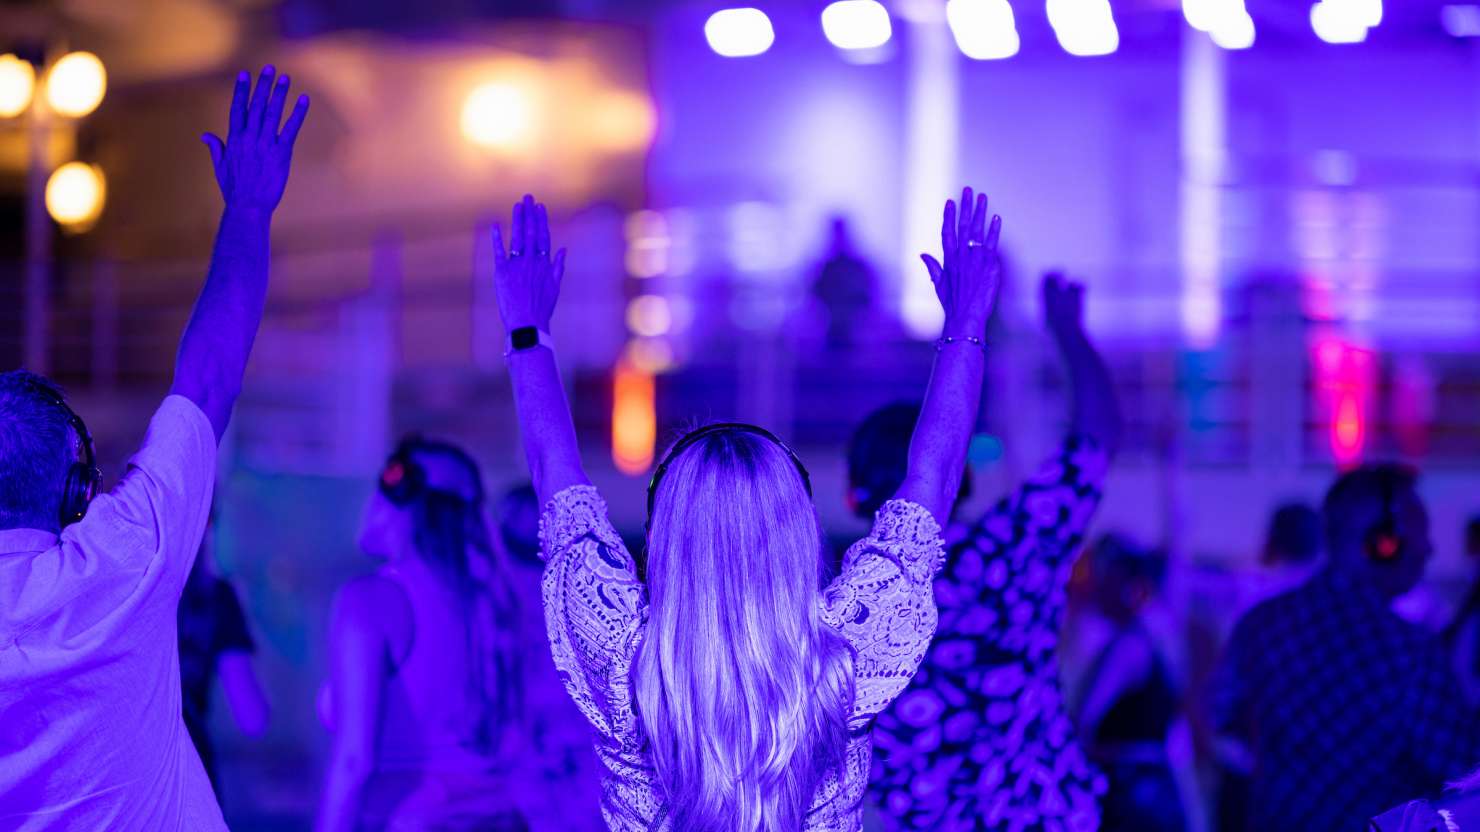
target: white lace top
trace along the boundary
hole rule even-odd
[[[613,832],[668,832],[667,807],[646,749],[646,740],[637,721],[629,675],[647,620],[646,592],[635,571],[634,561],[608,519],[605,503],[592,486],[575,486],[559,492],[542,511],[540,537],[547,564],[543,582],[543,598],[554,661],[573,700],[595,729],[596,750],[604,765],[602,813]],[[924,657],[937,623],[931,583],[944,558],[940,527],[924,508],[900,499],[885,504],[878,513],[871,534],[848,549],[840,576],[819,595],[822,618],[842,634],[855,651],[855,701],[849,723],[852,736],[841,773],[828,776],[819,786],[806,822],[805,832],[857,832],[861,827],[861,804],[870,768],[870,728],[874,717],[904,689]]]

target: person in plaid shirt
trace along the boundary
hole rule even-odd
[[[973,524],[953,523],[947,533],[947,562],[933,585],[940,618],[934,643],[906,692],[877,719],[871,791],[886,830],[1041,830],[1059,832],[1097,830],[1105,780],[1087,761],[1065,709],[1058,675],[1057,646],[1072,558],[1099,503],[1102,482],[1121,426],[1110,374],[1083,329],[1083,288],[1051,273],[1042,285],[1046,323],[1069,369],[1073,406],[1070,432],[1057,452],[1028,480]],[[897,404],[876,412],[860,427],[850,450],[849,469],[854,510],[866,517],[903,477],[903,462],[914,410]]]
[[[1416,474],[1398,465],[1361,467],[1340,477],[1327,494],[1323,508],[1328,544],[1328,566],[1301,586],[1256,606],[1236,627],[1211,689],[1213,722],[1224,737],[1246,745],[1253,764],[1249,828],[1260,832],[1366,830],[1369,818],[1406,800],[1438,791],[1446,780],[1460,776],[1480,762],[1480,715],[1469,708],[1435,637],[1391,612],[1391,600],[1416,586],[1432,553],[1428,515],[1416,489]]]

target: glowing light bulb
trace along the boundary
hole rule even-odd
[[[655,337],[667,334],[672,326],[672,312],[666,298],[658,295],[642,295],[632,299],[627,308],[625,317],[629,330],[638,336]]]
[[[1004,59],[1016,54],[1020,47],[1020,38],[1015,26],[1015,17],[1007,0],[949,0],[946,9],[948,23],[958,47],[965,56],[977,60]]]
[[[837,0],[823,10],[821,20],[825,36],[836,47],[849,50],[874,49],[886,44],[892,36],[892,26],[887,9],[876,0]]]
[[[706,22],[704,29],[706,39],[711,49],[720,56],[734,58],[760,55],[769,50],[775,39],[774,29],[769,18],[761,10],[753,8],[732,8],[718,11],[711,15]]]
[[[60,115],[75,118],[85,116],[97,108],[103,99],[106,91],[106,72],[100,59],[90,52],[73,52],[64,56],[52,67],[46,78],[47,100],[53,111]]]
[[[617,367],[613,377],[612,454],[614,465],[624,474],[633,476],[643,473],[652,465],[656,440],[655,382],[652,374],[622,362]]]
[[[492,150],[510,151],[530,149],[538,133],[537,105],[534,94],[526,87],[515,83],[496,81],[477,86],[467,97],[461,112],[460,127],[465,138],[474,144]]]
[[[101,169],[94,165],[74,161],[61,166],[49,178],[45,191],[45,203],[51,217],[61,225],[76,230],[83,230],[97,220],[102,211],[106,196],[106,183]]]
[[[1046,8],[1049,21],[1062,48],[1071,55],[1089,57],[1111,54],[1118,49],[1119,41],[1118,31],[1108,0],[1048,0]]]
[[[1369,26],[1363,21],[1371,19],[1370,9],[1360,4],[1338,0],[1323,0],[1310,7],[1310,22],[1313,30],[1320,39],[1329,44],[1351,44],[1365,41]]]
[[[34,93],[36,79],[34,67],[27,61],[23,60],[12,54],[0,55],[0,117],[7,118],[18,116],[29,107]]]
[[[1237,12],[1220,21],[1209,33],[1212,40],[1221,48],[1232,50],[1246,49],[1252,46],[1255,40],[1255,29],[1251,15],[1239,8]]]

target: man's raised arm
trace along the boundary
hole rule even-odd
[[[208,417],[219,441],[241,388],[245,368],[263,313],[268,285],[270,220],[283,195],[290,169],[293,147],[310,105],[307,95],[300,95],[285,124],[282,117],[289,86],[289,76],[276,76],[273,66],[266,66],[252,91],[249,73],[243,72],[237,77],[226,141],[209,132],[202,137],[209,150],[224,205],[207,277],[181,340],[171,392],[191,399]]]

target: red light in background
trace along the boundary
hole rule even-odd
[[[1337,333],[1327,331],[1317,336],[1312,345],[1315,393],[1323,411],[1329,417],[1328,444],[1338,467],[1345,469],[1360,463],[1368,438],[1369,410],[1375,387],[1376,360],[1373,351],[1347,340]]]
[[[1366,436],[1366,425],[1362,407],[1355,392],[1345,391],[1339,393],[1334,417],[1331,426],[1331,448],[1339,467],[1346,468],[1353,466],[1360,460]]]

